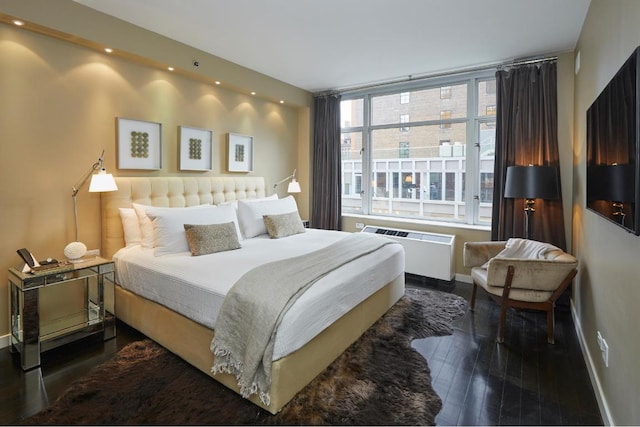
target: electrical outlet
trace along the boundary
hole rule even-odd
[[[355,225],[356,229],[362,229],[364,228],[364,224],[360,222],[356,222]]]
[[[91,249],[93,250],[88,250],[86,253],[87,256],[100,256],[100,249]]]
[[[600,350],[602,351],[602,342],[603,340],[602,335],[600,331],[597,331],[597,342]]]
[[[600,331],[597,331],[597,341],[599,348],[601,351],[602,358],[606,367],[608,367],[608,355],[609,349],[608,345],[606,341],[603,337]]]

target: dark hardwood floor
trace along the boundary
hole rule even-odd
[[[437,425],[604,425],[575,330],[569,307],[556,307],[555,344],[547,344],[545,312],[509,310],[504,344],[495,343],[500,307],[480,288],[474,311],[467,310],[464,316],[454,322],[454,333],[449,336],[415,340],[413,345],[428,361],[432,375],[432,384],[443,402],[443,407],[436,419]],[[472,285],[460,282],[435,284],[409,277],[408,286],[423,286],[457,294],[470,301]]]
[[[552,345],[546,343],[546,318],[544,313],[529,312],[509,313],[505,344],[499,345],[495,341],[499,311],[496,304],[480,290],[475,312],[469,311],[454,323],[454,333],[449,336],[415,340],[413,345],[428,361],[432,374],[434,388],[443,401],[443,407],[436,420],[438,425],[603,425],[569,310],[560,308],[556,312],[556,343]],[[76,379],[82,376],[95,366],[112,357],[121,348],[130,342],[143,338],[141,334],[119,322],[117,326],[117,338],[104,342],[89,339],[70,344],[43,354],[42,367],[23,373],[16,358],[7,348],[0,349],[0,424],[14,424],[48,406]],[[406,285],[432,288],[461,295],[469,301],[471,286],[465,283],[437,283],[408,276]]]

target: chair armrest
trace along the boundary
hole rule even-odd
[[[490,259],[494,257],[504,249],[506,245],[506,241],[491,241],[489,242],[465,242],[463,250],[463,260],[464,266],[469,268],[482,266],[484,264]]]
[[[574,257],[568,254],[564,254],[552,260],[542,259],[528,259],[496,258],[492,259],[488,266],[487,275],[487,283],[489,286],[504,287],[508,266],[511,265],[514,267],[514,275],[512,283],[513,288],[553,292],[563,280],[577,267],[578,263]]]

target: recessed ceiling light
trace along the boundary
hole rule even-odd
[[[284,104],[284,100],[280,100],[279,102],[280,104]]]
[[[217,85],[220,85],[222,83],[219,81],[215,81],[216,86]]]
[[[252,90],[251,95],[256,95],[256,93],[257,92],[253,91]]]
[[[170,71],[174,71],[174,67],[168,67],[167,69]]]
[[[24,22],[16,19],[16,20],[11,21],[17,26],[23,26],[24,24]]]
[[[104,51],[108,53],[112,53],[113,51],[113,49],[109,48],[105,48]]]

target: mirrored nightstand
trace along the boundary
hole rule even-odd
[[[27,370],[40,365],[40,353],[86,336],[99,335],[105,340],[115,337],[116,333],[114,308],[105,309],[105,292],[110,306],[114,305],[114,282],[115,268],[113,262],[99,257],[95,257],[79,263],[67,264],[55,268],[34,273],[25,273],[15,268],[10,268],[8,274],[10,301],[10,310],[11,352],[20,352],[22,369]],[[41,311],[46,298],[63,289],[80,296],[64,301],[65,309],[60,315],[53,309],[54,314],[42,315]],[[74,289],[78,285],[80,289]]]

